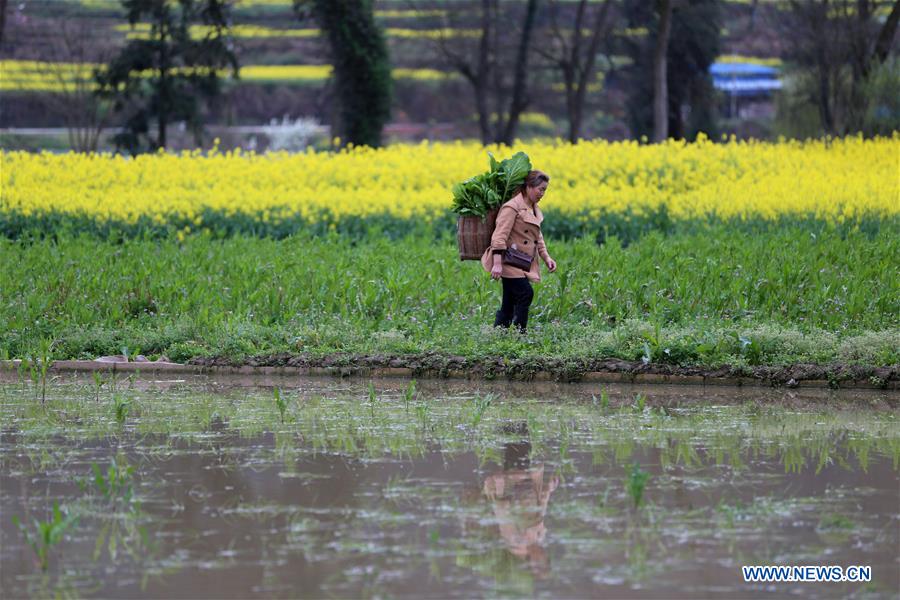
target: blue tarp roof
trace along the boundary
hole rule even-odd
[[[710,72],[714,77],[719,76],[723,77],[725,76],[746,77],[750,76],[757,77],[777,77],[778,73],[778,69],[769,66],[747,63],[722,63],[716,62],[711,65]]]
[[[735,96],[750,96],[769,93],[782,88],[782,83],[778,78],[778,68],[748,63],[713,63],[710,70],[715,88]]]
[[[714,88],[724,91],[741,95],[747,95],[755,93],[761,93],[782,89],[782,82],[778,80],[764,79],[741,79],[713,78]]]

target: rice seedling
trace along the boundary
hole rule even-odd
[[[649,473],[641,469],[636,461],[632,466],[626,485],[626,489],[635,509],[640,508],[643,498],[645,487],[650,475]]]
[[[809,413],[774,419],[749,407],[719,408],[715,414],[681,410],[636,412],[627,404],[617,411],[599,411],[590,405],[545,403],[533,401],[467,400],[440,401],[419,392],[413,409],[408,412],[402,396],[380,398],[375,420],[369,402],[360,400],[366,393],[367,382],[358,391],[326,396],[307,395],[297,404],[289,435],[281,435],[280,442],[295,444],[294,435],[322,451],[345,449],[358,456],[421,455],[430,444],[439,443],[446,454],[474,451],[482,458],[510,439],[528,440],[536,457],[557,455],[561,441],[573,448],[576,441],[587,438],[605,441],[590,451],[596,463],[630,464],[638,445],[655,447],[661,465],[727,465],[736,470],[746,469],[747,452],[763,452],[778,459],[789,474],[815,468],[823,461],[866,469],[874,456],[887,456],[900,465],[900,446],[896,442],[896,424],[886,415]],[[121,406],[141,406],[141,415],[123,429],[118,419],[109,418],[110,405],[87,401],[75,394],[48,393],[48,410],[35,405],[17,386],[0,386],[0,422],[13,423],[23,440],[41,447],[47,440],[71,430],[71,422],[79,422],[79,435],[90,441],[131,435],[168,436],[204,443],[202,433],[221,425],[246,437],[282,430],[279,412],[272,409],[273,391],[216,398],[203,393],[169,392],[164,394],[122,390],[113,395]],[[34,459],[36,465],[46,461],[39,452]],[[130,409],[120,408],[124,423]],[[698,438],[697,432],[716,432]],[[845,429],[853,435],[836,435]]]
[[[416,380],[412,379],[407,386],[404,391],[403,396],[404,405],[406,414],[410,413],[409,412],[409,408],[410,402],[414,400],[416,395],[416,391],[415,388],[416,384]]]
[[[109,505],[119,505],[130,508],[133,498],[133,481],[134,467],[123,458],[113,456],[104,472],[96,463],[91,463],[92,478],[76,480],[79,486],[83,491],[97,491]]]
[[[495,396],[491,394],[477,396],[473,401],[473,414],[471,424],[473,428],[478,426],[481,422],[484,415],[487,410],[495,400]]]
[[[287,407],[287,402],[283,397],[280,388],[276,387],[273,390],[273,395],[276,408],[279,414],[282,426],[284,424],[284,420],[285,414]]]
[[[113,407],[115,420],[120,426],[124,424],[131,410],[132,400],[128,398],[123,394],[119,393],[113,393]]]
[[[63,541],[68,531],[77,524],[78,517],[59,507],[58,503],[54,502],[50,519],[43,521],[35,519],[31,529],[24,525],[16,514],[11,518],[25,538],[26,542],[32,549],[42,571],[48,570],[50,554],[53,548]]]
[[[631,407],[633,412],[638,413],[643,413],[645,409],[646,403],[646,395],[639,393],[635,395],[634,401]]]
[[[370,413],[370,416],[374,421],[375,417],[375,411],[377,399],[377,394],[373,382],[369,380],[367,393],[368,393],[368,405]]]
[[[93,380],[95,396],[95,401],[99,403],[100,398],[100,393],[102,386],[106,383],[103,378],[102,374],[98,371],[93,371],[91,375]]]
[[[47,373],[52,363],[52,354],[53,340],[42,337],[38,343],[37,349],[31,351],[27,363],[27,369],[32,382],[40,393],[42,407],[46,402]]]
[[[606,412],[609,407],[609,396],[608,392],[606,388],[601,390],[599,402],[595,395],[592,395],[592,400],[594,405],[597,406],[598,405],[601,411]]]
[[[415,411],[417,418],[421,426],[421,430],[425,432],[428,428],[430,406],[427,401],[423,401],[416,405]]]

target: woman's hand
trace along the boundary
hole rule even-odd
[[[546,262],[548,268],[550,272],[554,272],[557,268],[557,264],[555,260],[554,260],[550,257],[549,256]]]
[[[501,278],[502,272],[502,264],[493,264],[491,271],[491,278],[497,280]]]

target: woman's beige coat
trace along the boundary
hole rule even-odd
[[[497,217],[494,231],[492,235],[490,247],[486,249],[481,259],[484,269],[490,274],[493,264],[493,250],[503,250],[513,247],[534,257],[538,256],[546,262],[550,259],[541,231],[543,216],[539,208],[535,205],[533,213],[524,196],[520,193],[501,206]],[[524,276],[533,281],[540,281],[539,259],[534,258],[528,271],[502,263],[502,278],[520,278]]]

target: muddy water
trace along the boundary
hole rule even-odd
[[[57,595],[108,597],[465,597],[498,596],[589,597],[847,596],[896,597],[899,589],[900,427],[889,394],[798,396],[796,392],[675,389],[504,386],[498,383],[473,387],[402,382],[280,381],[277,390],[244,382],[95,380],[75,377],[52,384],[42,405],[38,387],[23,383],[0,383],[0,589],[4,598]],[[871,583],[743,583],[741,565],[871,565]],[[51,522],[54,502],[60,509],[59,541],[43,546],[34,521]]]

